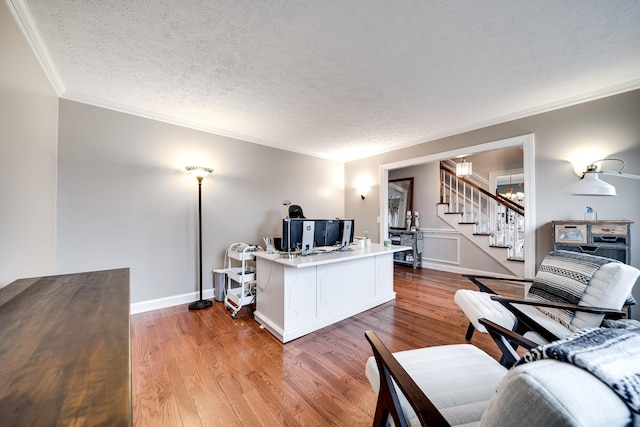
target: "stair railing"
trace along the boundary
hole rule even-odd
[[[473,224],[473,234],[489,236],[491,246],[508,248],[508,259],[524,260],[524,207],[498,194],[494,195],[479,186],[469,179],[462,177],[456,177],[455,170],[440,162],[440,203],[447,204],[447,212],[451,214],[460,214],[459,223],[466,224]]]

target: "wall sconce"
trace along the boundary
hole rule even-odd
[[[463,157],[462,162],[456,163],[456,176],[459,177],[467,177],[472,176],[472,162],[469,162],[464,158]]]
[[[362,187],[359,189],[359,193],[360,195],[362,200],[364,200],[368,194],[369,188],[367,187]]]
[[[598,174],[617,176],[636,179],[640,179],[640,176],[630,174],[622,173],[626,163],[620,159],[615,159],[603,159],[597,160],[588,165],[586,171],[583,172],[581,180],[572,184],[565,189],[564,193],[571,195],[606,196],[616,196],[616,190],[614,186],[601,180],[598,176]],[[619,171],[599,170],[596,163],[606,161],[616,161],[622,164]]]
[[[353,188],[354,188],[360,196],[362,200],[365,200],[369,192],[372,185],[374,185],[374,182],[371,177],[367,174],[360,174],[355,180]]]

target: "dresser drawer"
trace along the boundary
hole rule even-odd
[[[594,244],[601,243],[612,244],[623,245],[627,245],[627,235],[600,235],[592,234],[592,240]]]
[[[614,225],[594,225],[591,227],[592,237],[592,243],[597,244],[602,243],[600,244],[626,245],[628,244],[628,229],[626,226]]]
[[[627,252],[624,246],[619,247],[611,246],[601,246],[579,245],[558,245],[557,249],[587,254],[609,258],[618,260],[627,263]]]
[[[555,228],[555,242],[558,243],[587,244],[587,224],[580,224],[578,225],[557,225]]]
[[[624,225],[592,225],[591,230],[594,235],[598,234],[599,235],[622,235],[626,236],[628,228]]]

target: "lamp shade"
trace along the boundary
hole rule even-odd
[[[567,187],[564,192],[565,194],[574,195],[608,196],[616,196],[616,190],[614,186],[599,179],[597,171],[587,171],[581,180]]]
[[[212,173],[213,169],[205,167],[197,166],[186,166],[185,169],[190,173],[195,176],[199,178],[203,178]]]

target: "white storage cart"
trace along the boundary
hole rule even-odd
[[[231,245],[227,251],[227,257],[229,261],[229,268],[226,269],[226,289],[224,302],[226,310],[231,310],[231,317],[236,318],[238,313],[242,307],[252,304],[255,300],[255,291],[256,277],[255,268],[247,262],[255,260],[254,252],[262,249],[260,247],[241,243],[237,243]],[[236,282],[239,286],[233,288],[233,282]]]

